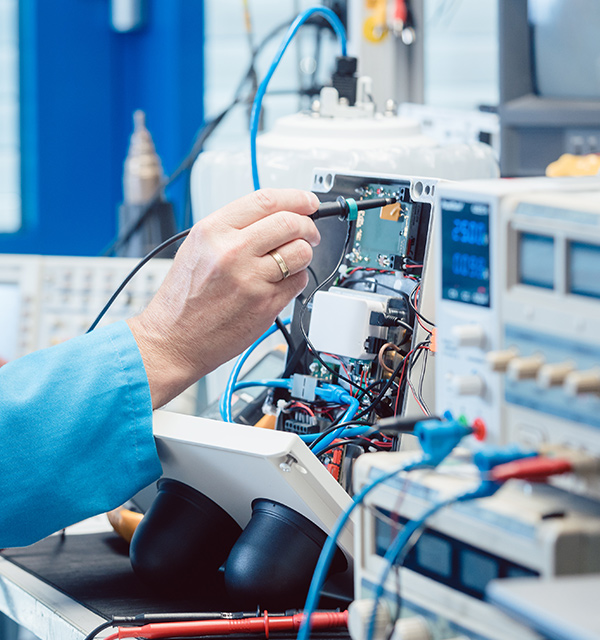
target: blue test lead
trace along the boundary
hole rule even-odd
[[[376,198],[365,200],[356,201],[352,198],[346,198],[339,196],[335,201],[327,202],[321,204],[316,212],[310,215],[313,220],[329,217],[333,217],[337,216],[343,219],[348,219],[352,220],[356,219],[358,211],[379,208],[393,204],[398,200],[395,196]]]

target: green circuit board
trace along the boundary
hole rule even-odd
[[[374,183],[366,186],[361,196],[361,200],[379,197],[394,196],[399,200],[393,205],[381,208],[363,211],[359,211],[355,226],[354,242],[348,260],[354,266],[366,267],[380,269],[399,269],[409,247],[409,234],[413,204],[402,201],[400,190],[392,185],[386,185]]]

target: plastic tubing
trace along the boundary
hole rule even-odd
[[[291,41],[299,29],[311,16],[318,14],[325,18],[333,28],[340,42],[343,56],[347,55],[347,43],[345,30],[337,15],[331,9],[324,7],[312,7],[297,16],[289,28],[269,68],[265,77],[259,86],[253,104],[250,122],[251,164],[254,190],[260,189],[260,185],[258,173],[256,141],[262,103],[265,94],[269,83],[280,62],[282,57]]]

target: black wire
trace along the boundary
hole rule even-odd
[[[428,414],[432,414],[431,413],[423,397],[423,387],[428,358],[429,354],[429,350],[423,348],[424,354],[423,359],[424,359],[419,380],[418,391],[417,395],[423,406],[426,410]]]
[[[396,377],[397,377],[405,364],[406,358],[403,358],[399,363],[379,393],[371,403],[371,404],[361,411],[356,414],[354,418],[358,419],[366,415],[371,411],[376,408],[377,405],[385,395],[394,382]],[[417,353],[421,351],[420,347],[430,344],[430,340],[425,340],[413,347],[413,352]],[[410,360],[406,365],[410,366]]]
[[[392,291],[406,300],[410,308],[414,310],[410,301],[410,297],[407,293],[384,284],[373,278],[374,276],[370,275],[363,278],[349,279],[343,282],[340,286],[343,288],[352,288],[347,285],[371,283],[375,285],[374,293],[380,287],[387,290]],[[401,326],[412,332],[415,330],[407,323],[398,318],[396,321]]]
[[[330,451],[347,444],[356,444],[363,447],[363,449],[373,448],[379,451],[387,451],[388,449],[370,441],[369,439],[361,436],[357,436],[354,438],[350,438],[341,440],[333,443],[327,447],[322,451],[318,455],[319,458]]]
[[[328,277],[319,284],[301,303],[299,317],[299,324],[302,336],[309,350],[323,367],[339,379],[344,381],[359,390],[362,395],[366,393],[363,388],[348,377],[345,376],[328,365],[322,358],[310,340],[308,336],[303,322],[308,305],[318,291],[324,288],[336,275],[346,255],[351,238],[351,221],[347,220],[347,233],[342,252],[338,261],[335,267]]]
[[[84,640],[92,640],[102,631],[114,625],[113,621],[109,620],[99,625],[94,629],[86,636]]]
[[[150,214],[155,204],[162,199],[164,190],[178,179],[181,174],[192,166],[207,140],[231,109],[240,101],[236,98],[232,103],[217,116],[203,127],[200,131],[189,153],[179,166],[168,178],[164,179],[144,209],[135,221],[105,249],[102,255],[107,256],[117,251],[130,240],[133,235],[142,225]]]
[[[432,327],[435,327],[436,325],[421,314],[416,307],[416,302],[412,299],[416,294],[416,292],[421,284],[420,282],[413,290],[409,296],[408,301],[411,308],[419,318]]]
[[[348,426],[373,426],[371,422],[354,419],[352,420],[334,425],[323,431],[319,435],[309,446],[311,450],[315,448],[317,444],[323,440],[326,436],[335,431],[339,429],[344,428]]]
[[[282,334],[288,346],[289,350],[290,357],[293,355],[296,349],[289,331],[278,315],[275,319],[275,323],[277,327]]]
[[[148,217],[153,207],[162,197],[164,190],[178,179],[186,170],[190,169],[196,159],[203,149],[205,143],[225,117],[238,103],[251,101],[251,95],[246,100],[242,100],[242,91],[248,80],[251,80],[255,69],[254,65],[258,56],[270,41],[291,24],[292,20],[288,20],[274,28],[253,51],[248,69],[237,86],[232,102],[218,115],[202,127],[197,133],[189,153],[171,175],[163,180],[158,188],[136,220],[128,228],[124,233],[113,240],[109,246],[101,253],[104,257],[112,254],[127,243]]]
[[[109,300],[93,322],[86,334],[95,329],[98,324],[121,292],[141,268],[151,259],[167,247],[188,235],[191,230],[190,228],[177,234],[166,240],[155,248],[139,261],[135,267],[130,272],[115,291]]]

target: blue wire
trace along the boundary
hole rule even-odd
[[[484,481],[475,489],[434,504],[418,519],[409,521],[398,534],[386,552],[383,559],[386,564],[383,570],[374,595],[374,603],[367,634],[367,640],[371,640],[374,633],[377,609],[385,588],[385,583],[393,566],[414,533],[424,526],[428,519],[443,508],[457,502],[463,502],[493,495],[500,488],[500,484]]]
[[[359,406],[358,400],[347,393],[344,388],[336,385],[328,384],[316,387],[315,393],[324,400],[349,404],[348,408],[342,417],[341,422],[350,422],[358,410]],[[229,405],[231,396],[237,390],[250,387],[261,386],[286,389],[291,390],[293,383],[291,379],[262,379],[262,380],[234,382],[231,386],[229,381],[224,395],[229,394]],[[310,442],[321,434],[308,434],[298,436],[305,442]],[[361,433],[365,430],[371,429],[371,427],[364,427],[360,429]],[[341,427],[339,431],[344,431],[345,427]],[[348,431],[355,431],[355,429]]]
[[[265,77],[258,88],[254,100],[251,115],[250,125],[251,159],[254,190],[260,189],[260,185],[258,173],[256,141],[262,104],[268,85],[288,46],[298,30],[311,16],[318,14],[325,18],[333,28],[340,42],[343,56],[347,55],[347,45],[345,29],[338,17],[331,9],[324,7],[314,7],[308,9],[299,15],[290,26],[269,68]]]
[[[233,422],[231,415],[232,411],[231,404],[232,396],[239,372],[250,355],[261,343],[278,330],[278,327],[274,324],[247,349],[240,355],[231,372],[224,392],[221,397],[220,404],[220,412],[222,420],[226,422]],[[291,324],[291,318],[283,320],[283,325]]]
[[[403,471],[409,471],[420,468],[436,466],[439,462],[433,462],[429,456],[424,457],[414,462],[403,465],[390,472],[384,474],[365,487],[353,497],[353,501],[350,505],[339,517],[334,527],[325,542],[315,568],[304,608],[304,620],[298,632],[297,640],[308,640],[310,633],[310,626],[307,622],[315,611],[318,603],[319,597],[337,547],[336,542],[343,528],[346,524],[355,508],[360,505],[368,494],[379,485]]]

